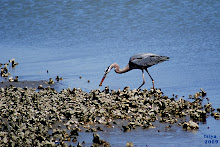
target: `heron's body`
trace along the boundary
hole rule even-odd
[[[160,56],[155,54],[147,53],[139,53],[141,54],[132,55],[134,56],[130,57],[129,64],[130,68],[133,69],[145,69],[154,65],[160,63],[169,59],[168,57],[164,56]]]
[[[131,56],[128,64],[125,68],[121,69],[119,69],[119,65],[116,63],[111,64],[107,69],[106,68],[105,74],[100,84],[101,87],[103,81],[108,73],[113,68],[115,68],[115,72],[118,73],[124,73],[129,71],[133,69],[141,69],[142,71],[143,78],[143,82],[141,86],[138,89],[145,84],[144,73],[144,69],[147,72],[151,79],[153,84],[153,89],[154,87],[154,81],[152,77],[150,75],[147,69],[148,68],[156,64],[160,63],[169,59],[169,57],[157,55],[158,54],[146,53],[142,53],[138,54]]]

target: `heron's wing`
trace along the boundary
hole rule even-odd
[[[155,54],[147,53],[143,53],[141,54],[137,54],[131,57],[129,62],[130,64],[133,68],[147,68],[154,65],[164,61],[168,59],[168,58],[167,56],[165,60],[164,56],[157,55]]]

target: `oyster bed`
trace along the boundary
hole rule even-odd
[[[123,91],[118,90],[118,91],[111,90],[111,92],[107,86],[103,91],[97,90],[92,90],[88,93],[84,92],[80,89],[72,89],[68,88],[58,92],[51,87],[44,88],[40,86],[38,90],[31,88],[21,88],[12,86],[0,88],[0,144],[7,146],[53,146],[64,145],[68,146],[68,142],[76,142],[80,131],[90,132],[94,132],[93,137],[93,146],[101,145],[106,146],[111,146],[108,142],[100,139],[99,135],[95,132],[104,131],[106,125],[109,128],[116,126],[121,128],[121,131],[127,132],[138,127],[145,129],[155,128],[154,123],[155,121],[159,121],[160,123],[175,124],[186,130],[192,130],[199,129],[199,121],[205,122],[207,117],[211,116],[219,120],[219,107],[216,112],[209,100],[206,100],[206,104],[202,104],[207,93],[202,89],[193,96],[190,96],[190,100],[179,99],[172,97],[164,96],[162,91],[160,89],[140,90],[130,90],[126,86]],[[86,143],[84,142],[78,142],[78,147]],[[132,146],[132,142],[128,142],[126,146]],[[57,125],[58,123],[62,125]]]

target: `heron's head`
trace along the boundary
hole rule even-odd
[[[99,85],[100,86],[102,86],[102,84],[107,75],[110,71],[111,70],[110,66],[104,71],[104,75]]]

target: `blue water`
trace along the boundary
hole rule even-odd
[[[219,76],[220,70],[219,61],[220,49],[220,1],[216,0],[196,0],[198,1],[184,0],[179,1],[171,0],[142,1],[136,0],[131,1],[125,0],[58,0],[54,1],[36,0],[29,1],[11,0],[0,0],[0,63],[6,63],[10,59],[14,58],[20,64],[14,68],[10,68],[11,76],[19,76],[19,81],[28,80],[47,80],[52,77],[54,80],[57,75],[64,78],[58,85],[58,89],[70,87],[80,88],[88,92],[92,89],[103,88],[108,85],[110,89],[122,89],[126,86],[130,86],[130,89],[138,88],[142,82],[141,70],[135,70],[119,75],[111,71],[101,87],[98,86],[105,70],[111,63],[116,62],[123,68],[128,62],[130,56],[137,53],[154,53],[171,57],[170,61],[159,64],[148,69],[155,81],[155,87],[161,88],[165,95],[172,96],[173,94],[187,98],[189,94],[195,94],[201,87],[206,91],[210,100],[214,108],[220,107],[220,80]],[[161,144],[166,142],[176,144],[182,141],[181,137],[188,141],[192,139],[202,146],[204,145],[204,139],[202,134],[214,134],[220,139],[220,131],[215,132],[216,128],[220,130],[219,126],[220,122],[210,118],[207,123],[213,129],[201,129],[195,134],[185,132],[184,138],[180,133],[168,133],[163,136],[152,136],[151,140],[157,140],[158,137],[163,138]],[[142,87],[149,89],[152,85],[150,79],[146,73],[146,84]],[[142,146],[140,140],[146,140],[145,136],[140,135],[140,139],[136,144]],[[117,139],[110,135],[112,139],[112,144],[118,144]],[[6,79],[0,77],[0,81],[5,81]],[[133,137],[131,132],[130,139]],[[165,139],[170,137],[174,139]]]

